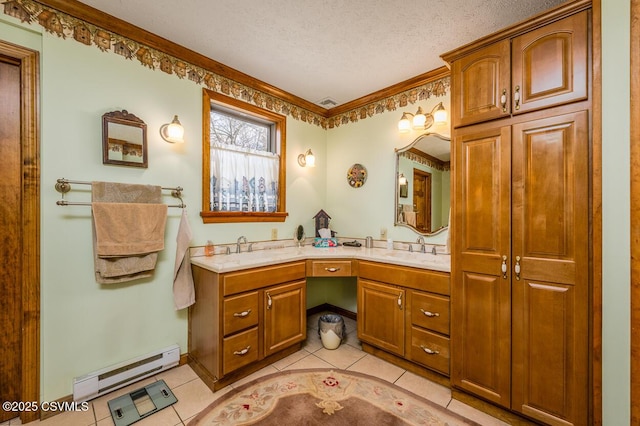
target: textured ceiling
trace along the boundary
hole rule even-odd
[[[277,0],[191,0],[178,2],[174,0],[81,0],[81,2],[156,34],[269,84],[313,103],[329,97],[339,105],[440,67],[444,64],[439,55],[468,43],[562,3],[564,0]]]

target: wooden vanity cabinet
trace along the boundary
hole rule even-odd
[[[451,341],[452,353],[451,386],[546,424],[581,425],[590,423],[589,325],[590,288],[589,265],[590,236],[589,213],[590,103],[583,90],[589,69],[586,52],[589,10],[569,10],[574,13],[565,18],[554,15],[549,24],[543,26],[536,20],[534,30],[511,39],[511,52],[519,51],[523,79],[519,86],[524,89],[520,111],[509,110],[506,118],[456,128],[453,133],[452,166],[452,244]],[[453,111],[465,111],[465,88],[454,88]],[[481,115],[461,114],[457,122],[459,126],[487,118]],[[555,51],[556,60],[535,65],[537,43],[542,58]],[[495,83],[487,81],[477,92],[493,90]],[[464,58],[452,64],[454,72],[463,68]],[[569,7],[585,8],[590,2],[575,2]],[[549,96],[532,96],[546,87]],[[569,78],[572,84],[565,84],[565,74],[571,71]],[[456,78],[451,83],[457,86],[465,83]],[[487,47],[481,39],[478,52]],[[479,84],[485,76],[480,74],[475,81]]]
[[[296,350],[306,338],[306,283],[304,262],[294,262],[284,264],[220,274],[192,265],[197,302],[189,308],[189,351],[191,364],[209,386],[216,390]]]
[[[449,273],[364,261],[360,261],[357,287],[358,309],[358,337],[361,341],[408,361],[433,370],[445,376],[449,375]]]
[[[442,56],[446,61],[451,63],[452,97],[457,101],[452,103],[452,122],[454,127],[462,126],[586,99],[588,95],[588,11],[582,11],[563,18],[549,23],[538,28],[530,29],[525,25],[518,26],[510,34],[489,36],[488,39],[498,40],[491,43],[485,43],[479,48],[477,42]]]

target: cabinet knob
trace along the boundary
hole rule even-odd
[[[430,349],[424,346],[425,345],[420,345],[421,349],[427,354],[431,355],[435,355],[439,354],[439,351]]]
[[[438,317],[441,315],[438,313],[434,313],[429,311],[425,311],[425,310],[421,308],[420,310],[425,316],[430,317]]]
[[[232,315],[235,317],[237,317],[242,318],[247,316],[251,313],[251,309],[248,309],[248,310],[238,313],[237,312]]]
[[[250,345],[245,348],[239,351],[234,351],[233,354],[238,356],[242,356],[246,355],[249,351],[251,347]]]

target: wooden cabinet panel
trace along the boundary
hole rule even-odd
[[[307,260],[307,276],[316,277],[345,277],[353,275],[352,260]]]
[[[459,282],[452,297],[453,317],[451,339],[453,350],[451,377],[453,385],[472,392],[490,401],[506,407],[510,407],[511,325],[511,297],[510,282],[499,276],[480,274],[466,271],[461,274]]]
[[[510,109],[510,40],[507,39],[481,49],[452,63],[452,97],[458,101],[452,104],[452,125],[456,127],[509,115]]]
[[[415,291],[411,291],[411,304],[410,308],[411,316],[411,323],[417,326],[438,332],[445,335],[449,335],[449,298],[447,297]]]
[[[306,302],[305,281],[300,281],[295,283],[278,286],[265,289],[265,323],[264,328],[265,356],[268,356],[296,343],[306,340]]]
[[[583,11],[514,38],[512,42],[512,83],[513,113],[522,113],[559,104],[586,99],[588,94],[588,11]]]
[[[253,362],[258,361],[259,355],[258,326],[244,332],[233,335],[233,336],[224,338],[223,343],[223,355],[222,359],[223,369],[223,374],[227,374]]]
[[[240,295],[227,298],[223,301],[223,333],[226,336],[241,330],[258,325],[259,314],[258,310],[259,304],[259,293],[255,290],[254,292],[244,293]]]
[[[449,375],[450,351],[449,338],[429,332],[420,328],[412,327],[410,331],[411,335],[411,346],[409,352],[409,356],[411,360],[424,365],[430,368],[438,371],[445,375]]]
[[[405,293],[404,289],[391,285],[384,285],[358,278],[357,289],[358,317],[357,325],[358,331],[358,339],[400,356],[404,356],[404,340],[405,334],[404,311]]]
[[[223,275],[223,295],[225,296],[285,282],[303,279],[305,276],[305,261],[296,262],[233,272],[228,273]]]
[[[585,368],[588,364],[588,336],[577,326],[586,320],[586,306],[580,303],[581,296],[576,286],[554,283],[546,283],[522,279],[513,286],[513,319],[514,329],[512,370],[513,409],[542,422],[550,424],[575,424],[580,425],[588,423],[588,395],[589,383]]]

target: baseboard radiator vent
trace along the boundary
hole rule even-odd
[[[178,345],[172,345],[172,346],[87,374],[79,377],[74,378],[73,389],[73,397],[74,401],[86,401],[98,397],[115,390],[178,365],[180,357],[180,350]]]

